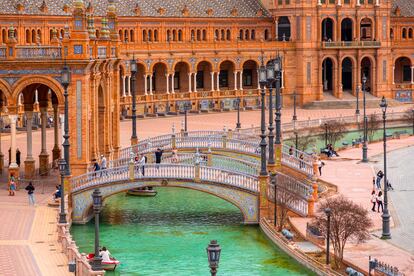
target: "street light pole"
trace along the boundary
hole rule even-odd
[[[136,116],[136,78],[137,68],[137,64],[134,58],[131,61],[131,77],[132,107],[132,127],[131,144],[133,145],[137,144],[137,135],[136,131],[137,127]]]
[[[359,91],[360,93],[359,88],[359,84],[356,88],[356,109],[355,114],[358,115],[360,114],[359,105]]]
[[[184,136],[187,136],[188,134],[188,127],[187,129],[188,125],[187,116],[188,111],[191,107],[191,103],[187,102],[185,102],[184,105],[184,114],[185,118],[184,123]]]
[[[93,208],[95,216],[95,252],[92,264],[92,270],[95,271],[102,271],[102,259],[99,253],[99,214],[101,210],[102,202],[102,195],[98,187],[97,189],[95,189],[92,195],[93,201]]]
[[[363,75],[362,80],[362,84],[363,102],[363,107],[364,125],[363,146],[362,149],[363,156],[362,157],[362,162],[368,162],[367,151],[368,150],[367,145],[367,124],[366,105],[366,83],[367,79],[365,75]]]
[[[296,89],[293,93],[293,97],[294,111],[292,120],[295,121],[297,121],[296,106],[296,98],[297,94],[296,93]]]
[[[384,207],[382,215],[382,239],[391,239],[390,226],[390,216],[388,208],[388,198],[387,194],[388,194],[387,172],[386,139],[386,112],[388,104],[384,96],[383,95],[380,105],[381,108],[383,113],[383,139],[384,161]]]
[[[331,210],[330,208],[326,208],[324,211],[327,216],[327,233],[326,250],[326,265],[330,266],[330,252],[329,254],[330,246],[330,222]]]
[[[70,83],[71,79],[71,72],[69,68],[66,64],[66,60],[65,59],[65,64],[63,68],[61,78],[61,82],[64,88],[64,134],[63,136],[64,140],[63,144],[64,152],[64,158],[66,162],[66,175],[69,176],[70,174],[70,168],[69,149],[70,145],[69,140],[69,128],[68,99],[69,94],[68,93],[68,87]]]
[[[263,176],[267,176],[266,159],[266,150],[267,142],[266,144],[265,123],[265,89],[264,87],[267,83],[266,69],[262,61],[262,64],[259,69],[259,79],[261,86],[261,135],[260,133],[261,140],[260,144],[261,152],[261,166],[260,175]]]
[[[276,135],[275,144],[277,145],[281,145],[281,93],[280,88],[281,90],[281,75],[280,77],[281,71],[281,60],[279,56],[275,59],[276,84],[276,116],[275,120],[276,128]]]
[[[59,223],[61,224],[65,224],[67,223],[65,209],[65,201],[64,184],[64,180],[66,172],[66,164],[67,166],[65,159],[59,159],[58,163],[61,179],[60,194],[61,200],[59,218]]]
[[[273,115],[273,101],[272,86],[275,79],[274,74],[275,76],[274,67],[274,61],[272,60],[270,61],[269,61],[266,67],[267,82],[269,93],[269,105],[268,109],[269,113],[269,123],[268,127],[269,133],[268,132],[269,146],[269,151],[268,149],[269,157],[268,164],[272,166],[275,164],[274,157],[274,138]]]
[[[241,129],[240,116],[240,104],[241,100],[239,96],[236,100],[237,106],[237,118],[236,129]]]

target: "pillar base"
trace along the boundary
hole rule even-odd
[[[24,161],[24,170],[25,178],[28,179],[32,179],[35,175],[35,160],[31,159],[29,159]]]
[[[131,138],[131,143],[132,147],[133,145],[137,145],[138,143],[138,138]]]
[[[282,158],[282,144],[275,144],[274,147],[274,151],[275,157],[274,155],[275,164],[275,168],[276,170],[280,170],[282,166],[282,162],[281,164]]]
[[[259,200],[260,214],[259,221],[263,218],[267,218],[269,215],[269,206],[266,191],[267,193],[268,178],[267,174],[266,176],[259,175],[259,179],[260,195]]]
[[[2,153],[0,153],[0,175],[4,174],[3,173],[4,163],[4,154]]]
[[[45,176],[49,174],[49,154],[45,153],[41,153],[39,156],[39,173],[41,176]]]
[[[60,148],[56,145],[55,145],[52,151],[53,161],[60,159],[61,153],[61,152]]]
[[[276,171],[276,164],[267,164],[267,169],[269,173],[269,171],[275,173]]]

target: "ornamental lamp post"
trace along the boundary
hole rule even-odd
[[[331,210],[330,208],[326,208],[324,211],[327,217],[327,233],[326,250],[326,265],[330,266],[330,252],[329,254],[330,246],[330,224]]]
[[[268,163],[269,165],[273,165],[275,164],[274,157],[274,140],[275,134],[274,136],[273,117],[273,100],[272,87],[275,80],[275,69],[274,60],[272,60],[267,63],[266,70],[267,80],[267,84],[269,91],[269,124],[268,128],[269,132],[268,134],[269,144],[269,158]]]
[[[274,68],[276,75],[276,116],[275,120],[276,128],[276,134],[275,145],[281,145],[281,90],[280,92],[281,86],[281,75],[282,65],[280,56],[277,56],[274,62]]]
[[[64,137],[63,135],[64,140],[63,144],[64,152],[64,158],[66,162],[66,175],[70,175],[70,170],[69,149],[70,145],[69,140],[69,119],[68,108],[69,110],[68,103],[68,86],[70,85],[71,79],[71,72],[70,68],[66,65],[66,60],[61,75],[61,83],[64,88]]]
[[[101,210],[102,204],[102,195],[98,187],[97,189],[95,189],[92,195],[93,203],[93,208],[95,216],[95,255],[93,259],[92,266],[92,270],[95,271],[101,271],[102,269],[102,259],[100,255],[99,254],[99,214]]]
[[[359,106],[359,91],[360,93],[359,88],[359,84],[356,88],[356,111],[355,113],[358,117],[360,113]]]
[[[267,83],[267,75],[266,68],[263,64],[263,60],[262,63],[260,67],[259,68],[259,82],[261,86],[261,132],[260,136],[261,138],[260,146],[261,150],[261,166],[260,175],[263,176],[267,176],[266,161],[266,149],[267,143],[266,145],[265,123],[265,86]]]
[[[363,137],[362,158],[362,162],[368,162],[367,151],[368,150],[367,145],[367,124],[366,105],[366,86],[367,78],[364,73],[362,79],[362,83],[363,103],[363,109],[364,123],[364,127],[363,129],[364,133]]]
[[[221,250],[220,246],[217,242],[217,240],[211,240],[211,241],[207,248],[206,248],[208,259],[211,275],[211,276],[215,276],[217,272],[217,269],[219,265],[220,256]]]
[[[135,60],[135,58],[133,58],[130,63],[131,77],[132,107],[132,127],[131,144],[135,145],[137,142],[137,135],[136,130],[137,126],[136,117],[136,82],[137,64]]]
[[[388,194],[387,171],[387,167],[386,144],[386,113],[388,105],[386,100],[384,96],[383,95],[380,105],[383,115],[383,142],[384,158],[383,163],[384,161],[384,206],[382,216],[382,239],[391,239],[390,226],[390,216],[388,208]]]
[[[236,128],[237,130],[241,129],[240,116],[240,104],[241,100],[239,96],[236,100],[237,108],[237,119]]]
[[[188,136],[188,125],[187,116],[188,110],[191,110],[191,103],[189,102],[185,102],[183,108],[184,106],[184,113],[185,117],[184,124],[184,136]]]
[[[59,219],[59,223],[61,224],[65,224],[67,223],[65,209],[65,201],[64,184],[64,180],[66,172],[66,160],[64,159],[59,159],[58,163],[60,175],[61,176],[60,193],[61,199]]]

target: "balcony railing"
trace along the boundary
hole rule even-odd
[[[19,46],[17,47],[16,48],[16,57],[20,59],[61,59],[62,57],[62,49],[61,47],[49,46]]]
[[[322,47],[325,48],[377,48],[381,46],[381,42],[377,41],[336,41],[328,42],[330,41],[325,41],[323,42],[322,43]]]

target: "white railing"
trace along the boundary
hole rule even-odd
[[[209,167],[201,166],[200,169],[200,178],[202,181],[206,181],[218,183],[250,191],[255,193],[259,192],[259,185],[257,177],[252,175],[238,173],[228,170],[213,167]]]
[[[314,160],[312,156],[301,151],[295,149],[286,145],[282,145],[282,164],[283,164],[294,169],[299,170],[306,173],[309,177],[313,175],[313,160]]]

